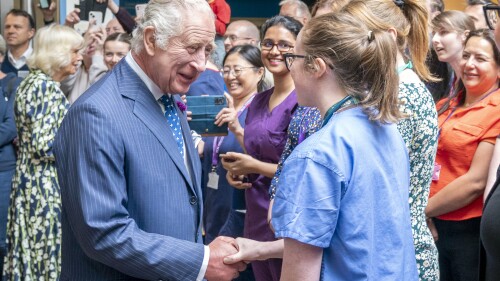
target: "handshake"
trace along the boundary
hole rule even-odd
[[[209,261],[205,276],[208,281],[227,280],[232,280],[238,277],[240,272],[245,270],[248,263],[254,260],[264,260],[270,258],[282,258],[282,250],[277,255],[269,252],[274,248],[268,244],[276,244],[277,241],[269,242],[261,242],[243,238],[232,238],[223,236],[219,236],[208,245],[210,249],[210,254]],[[278,250],[281,245],[281,240],[278,244]]]

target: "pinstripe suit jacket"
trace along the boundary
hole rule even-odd
[[[93,86],[70,108],[56,137],[54,147],[62,198],[62,269],[61,280],[172,280],[195,280],[202,265],[204,250],[201,239],[201,200],[200,177],[201,166],[191,138],[186,120],[181,117],[181,121],[191,173],[188,172],[162,111],[157,102],[146,86],[123,59],[110,73]]]

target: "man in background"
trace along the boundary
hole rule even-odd
[[[493,2],[486,0],[468,0],[467,2],[467,6],[464,11],[465,13],[473,18],[475,25],[476,29],[488,29],[488,27],[485,19],[484,14],[482,7],[487,4],[491,4]]]
[[[279,3],[280,9],[279,15],[292,17],[300,22],[304,25],[306,24],[309,19],[310,21],[311,15],[308,7],[303,1],[297,0],[283,0]]]
[[[33,18],[30,14],[23,10],[16,9],[12,9],[6,15],[4,23],[4,34],[8,49],[5,59],[1,66],[1,71],[4,73],[14,73],[18,76],[23,78],[28,75],[29,69],[26,63],[26,59],[30,56],[33,51],[32,47],[30,45],[30,41],[35,34],[35,23]]]

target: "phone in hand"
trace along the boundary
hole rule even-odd
[[[235,159],[226,154],[220,154],[219,157],[224,159],[227,162],[234,162],[235,160]]]
[[[90,11],[89,14],[89,21],[94,20],[95,20],[95,25],[98,26],[102,25],[103,23],[103,16],[102,12],[98,11]]]
[[[143,17],[145,8],[146,8],[147,4],[138,4],[135,6],[136,16],[139,18]]]
[[[41,9],[48,9],[50,5],[50,1],[48,0],[39,0],[39,4]]]

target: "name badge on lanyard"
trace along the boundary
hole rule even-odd
[[[440,176],[441,167],[442,166],[437,163],[434,163],[434,167],[432,177],[432,181],[438,181]]]
[[[219,189],[218,188],[219,176],[216,171],[216,166],[212,166],[212,170],[211,171],[208,175],[208,180],[207,187],[211,188],[215,190]]]

